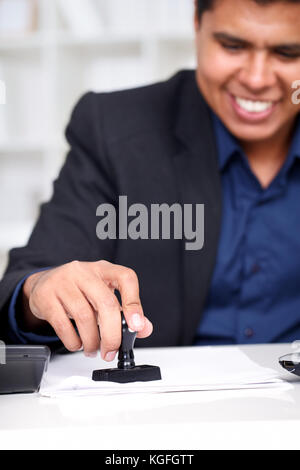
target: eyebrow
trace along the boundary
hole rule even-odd
[[[213,37],[218,40],[222,40],[234,42],[241,45],[246,46],[253,46],[253,43],[250,42],[246,40],[225,32],[215,32],[214,34],[213,32]],[[300,43],[281,43],[283,44],[278,44],[271,46],[268,47],[269,50],[279,49],[285,52],[296,53],[300,54]]]

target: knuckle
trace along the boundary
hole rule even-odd
[[[68,263],[63,266],[65,270],[69,271],[71,273],[78,271],[81,265],[81,264],[78,260],[74,260]]]
[[[121,342],[121,338],[116,336],[111,337],[111,335],[109,338],[101,340],[102,346],[105,350],[110,351],[114,351],[119,349]]]
[[[129,268],[126,268],[122,271],[121,276],[121,277],[124,282],[136,282],[138,278],[136,273],[133,269]]]
[[[58,336],[60,337],[64,335],[67,329],[66,321],[62,318],[61,317],[57,317],[55,318],[51,317],[50,316],[49,321],[55,330]]]
[[[81,316],[80,317],[88,313],[87,303],[83,298],[79,298],[77,299],[72,299],[74,300],[68,302],[67,306],[70,311],[69,313],[71,313],[77,316]]]
[[[110,310],[119,309],[119,304],[115,296],[113,295],[107,295],[103,297],[101,301],[102,307],[102,308],[106,310]]]
[[[137,300],[133,301],[126,302],[124,305],[125,308],[135,309],[136,310],[142,310],[141,302],[140,302],[138,298]]]
[[[90,322],[92,318],[92,312],[86,309],[82,309],[77,311],[76,321],[77,321],[82,324],[85,324]]]
[[[112,264],[107,261],[102,259],[96,262],[99,267],[102,268],[102,267],[104,268],[110,265],[110,264]]]
[[[66,304],[65,309],[70,316],[77,322],[84,324],[90,321],[93,313],[92,310],[84,300],[74,300],[73,302]]]

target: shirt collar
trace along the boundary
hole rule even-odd
[[[237,138],[233,136],[216,114],[211,110],[214,132],[216,139],[218,153],[219,167],[222,172],[224,170],[226,165],[233,156],[237,153],[243,155],[243,151],[239,143]],[[296,119],[294,131],[291,143],[288,154],[286,163],[289,163],[286,166],[290,167],[296,158],[300,158],[300,112]]]
[[[235,153],[242,153],[242,150],[238,141],[228,130],[223,123],[215,113],[211,109],[214,132],[216,140],[217,149],[218,153],[219,167],[222,172],[226,165]]]

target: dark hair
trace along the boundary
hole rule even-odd
[[[197,0],[197,11],[199,20],[201,20],[203,13],[206,11],[213,9],[216,0]],[[282,1],[288,3],[299,3],[300,5],[300,0],[252,0],[254,1],[258,4],[262,5],[266,5],[268,4],[282,2]]]

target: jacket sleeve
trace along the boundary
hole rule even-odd
[[[23,331],[17,320],[17,307],[22,300],[22,290],[24,283],[28,277],[36,272],[41,271],[39,270],[29,274],[19,282],[14,291],[10,300],[8,311],[8,316],[9,336],[13,343],[30,344],[28,343],[37,344],[53,344],[59,342],[59,338],[53,334],[48,336],[44,334],[43,335],[25,331]]]
[[[28,242],[25,247],[12,249],[9,254],[8,266],[0,283],[0,339],[11,343],[10,327],[8,320],[8,311],[12,295],[19,282],[31,272],[47,267],[55,267],[69,262],[73,260],[88,261],[95,261],[99,259],[113,260],[115,244],[112,240],[98,240],[96,234],[96,207],[103,202],[115,203],[115,189],[106,149],[100,113],[101,94],[90,92],[82,96],[74,108],[65,135],[70,147],[67,157],[58,177],[54,182],[53,193],[50,201],[41,205],[40,214]]]

